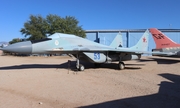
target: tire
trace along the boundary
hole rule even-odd
[[[84,71],[85,69],[85,68],[81,63],[79,66],[79,71]]]
[[[125,64],[123,62],[119,62],[119,69],[122,70],[125,68]]]

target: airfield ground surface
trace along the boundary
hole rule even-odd
[[[70,69],[68,73],[68,67],[67,60],[74,60],[71,58],[66,56],[44,57],[22,57],[4,56],[0,56],[0,108],[68,108],[75,107],[86,108],[90,107],[95,108],[101,107],[103,108],[108,107],[106,108],[133,107],[141,108],[154,107],[158,108],[160,107],[175,108],[180,107],[180,59],[167,59],[155,57],[144,57],[139,61],[125,61],[126,69],[121,71],[117,70],[117,66],[116,63],[110,64],[105,64],[98,68],[94,68],[93,64],[85,63],[86,70],[82,72],[76,72],[74,67],[76,62],[72,62],[71,71]]]
[[[3,53],[0,49],[0,57]]]

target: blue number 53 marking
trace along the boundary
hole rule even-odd
[[[94,53],[94,58],[95,60],[99,60],[100,58],[100,53]]]

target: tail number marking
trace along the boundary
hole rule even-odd
[[[155,37],[157,39],[165,39],[163,35],[161,34],[152,34],[154,38]]]
[[[100,53],[94,53],[94,60],[99,60],[100,58]]]

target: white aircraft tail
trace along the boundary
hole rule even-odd
[[[131,47],[129,47],[133,50],[147,51],[148,49],[149,36],[149,32],[147,29],[136,45]]]
[[[122,35],[121,32],[119,32],[114,39],[110,45],[110,47],[116,48],[121,47],[122,47],[123,43]]]

